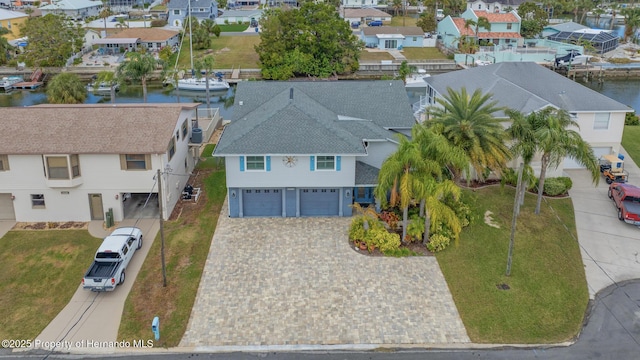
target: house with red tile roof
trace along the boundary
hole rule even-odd
[[[460,40],[464,37],[473,41],[478,42],[478,41],[496,45],[518,46],[523,44],[523,39],[520,34],[521,24],[521,17],[514,11],[503,13],[496,13],[479,10],[467,9],[459,18],[455,18],[448,16],[438,23],[437,31],[445,46],[451,48],[457,48]],[[490,24],[490,28],[478,27],[468,22],[471,20],[477,24],[480,18],[486,18]]]

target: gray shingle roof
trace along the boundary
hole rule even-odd
[[[447,94],[447,86],[458,92],[464,86],[470,94],[478,88],[484,93],[492,93],[493,99],[498,101],[498,106],[510,108],[526,114],[548,106],[552,106],[572,112],[613,112],[618,111],[625,112],[632,111],[629,107],[569,79],[533,62],[503,62],[486,66],[482,66],[460,71],[456,71],[429,77],[425,80],[441,95]],[[505,115],[501,112],[493,115],[500,117]]]
[[[375,185],[378,183],[378,179],[379,169],[375,167],[360,161],[356,161],[355,178],[355,186]]]
[[[188,8],[189,0],[170,0],[166,7],[169,9],[186,9]],[[207,8],[211,6],[212,0],[191,0],[191,5],[192,9],[205,7]]]
[[[402,81],[272,82],[263,82],[242,82],[238,84],[235,97],[234,114],[230,124],[226,127],[215,150],[215,155],[249,154],[365,154],[363,139],[391,139],[394,135],[392,129],[410,129],[415,122]]]
[[[11,107],[3,108],[0,118],[0,154],[119,154],[123,153],[146,154],[160,154],[165,153],[182,109],[195,109],[199,103],[192,104],[119,104],[43,105],[28,107]]]

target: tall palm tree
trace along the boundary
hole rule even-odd
[[[382,206],[387,206],[387,193],[391,191],[391,198],[390,203],[393,207],[398,203],[398,199],[403,212],[403,228],[401,241],[405,244],[408,218],[408,208],[411,202],[415,197],[420,186],[419,182],[419,178],[425,174],[436,174],[441,173],[442,169],[440,164],[435,161],[423,158],[419,143],[410,140],[402,135],[398,135],[399,146],[395,153],[388,157],[383,163],[379,173],[378,185],[374,191],[376,198],[381,202]]]
[[[196,74],[200,74],[201,70],[204,70],[205,74],[206,88],[206,94],[207,108],[210,108],[210,86],[209,81],[214,64],[214,59],[212,55],[206,55],[204,58],[197,60],[194,64]],[[195,75],[198,76],[200,75]]]
[[[140,81],[143,89],[143,102],[147,103],[147,78],[151,75],[158,65],[160,63],[152,56],[154,55],[138,52],[130,52],[126,60],[121,63],[117,70],[117,75],[119,79],[133,81]]]
[[[477,44],[479,45],[480,41],[478,34],[479,30],[479,28],[483,28],[490,32],[491,28],[491,24],[487,18],[480,16],[482,17],[478,17],[477,21],[470,19],[465,20],[465,24],[464,25],[465,29],[469,29],[472,27],[474,28],[474,32]]]
[[[112,16],[112,12],[109,6],[110,1],[108,0],[101,0],[102,2],[102,8],[98,16],[103,19],[104,23],[104,27],[105,35],[106,37],[107,29],[107,19],[111,14]]]
[[[627,8],[622,11],[622,13],[625,17],[624,41],[632,40],[635,36],[636,30],[640,25],[640,8]]]
[[[539,215],[547,168],[551,166],[558,166],[566,157],[570,157],[580,164],[584,166],[591,172],[592,180],[596,185],[599,181],[599,165],[590,145],[580,136],[579,132],[570,128],[579,128],[578,123],[570,117],[569,113],[564,110],[548,108],[523,116],[516,112],[509,112],[513,122],[508,131],[514,141],[512,148],[514,154],[522,156],[525,163],[530,163],[536,153],[541,154],[541,166],[539,179],[537,203],[535,213]]]
[[[73,73],[63,72],[53,77],[51,81],[47,83],[46,90],[47,99],[48,103],[55,104],[83,104],[87,96],[87,91],[78,75]]]
[[[442,106],[434,107],[431,113],[432,117],[426,124],[445,136],[451,144],[461,149],[465,152],[469,163],[475,171],[478,177],[482,179],[486,170],[499,171],[503,169],[512,155],[505,143],[506,133],[500,121],[491,114],[503,109],[496,106],[498,101],[490,101],[492,94],[483,95],[479,89],[468,95],[466,88],[462,88],[459,93],[448,87],[446,96],[436,101]],[[462,169],[458,168],[456,172],[456,177],[460,176]],[[470,180],[467,172],[467,180]]]
[[[115,103],[116,91],[116,87],[118,83],[118,79],[115,73],[111,71],[100,71],[97,75],[94,84],[95,88],[99,87],[101,83],[105,83],[109,84],[110,88],[110,93],[111,103]]]

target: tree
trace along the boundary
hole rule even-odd
[[[322,3],[304,2],[300,8],[287,10],[280,8],[267,10],[261,20],[262,30],[260,34],[261,42],[254,48],[258,54],[263,78],[270,79],[284,80],[296,76],[315,76],[324,78],[338,74],[350,73],[358,69],[358,57],[363,45],[352,32],[348,23],[339,17],[338,13],[334,7]]]
[[[159,63],[152,55],[139,52],[131,52],[123,62],[119,66],[117,70],[117,77],[122,80],[133,81],[135,82],[140,81],[143,89],[143,102],[147,103],[147,80],[148,78],[156,68]]]
[[[520,34],[525,38],[533,38],[537,37],[548,23],[548,16],[546,11],[535,3],[527,1],[519,6],[517,10],[518,15],[521,17],[521,27]]]
[[[416,68],[417,67],[408,65],[407,61],[405,59],[401,64],[398,71],[399,77],[406,85],[406,80],[407,76],[408,76],[416,70]]]
[[[569,128],[579,128],[578,123],[570,117],[569,113],[564,110],[550,108],[546,108],[540,111],[524,116],[517,112],[512,111],[508,112],[512,120],[512,126],[507,130],[514,142],[512,148],[513,153],[522,157],[525,164],[530,163],[536,153],[541,155],[541,164],[538,188],[538,196],[535,214],[539,214],[541,205],[547,168],[551,166],[556,167],[567,157],[571,158],[588,169],[592,175],[592,180],[596,185],[599,181],[599,165],[591,147],[587,142],[583,140],[578,131]]]
[[[46,93],[48,103],[55,104],[83,104],[87,96],[87,91],[78,75],[71,73],[63,72],[53,77],[52,80],[48,82],[46,88],[47,88]]]
[[[10,53],[11,51],[14,47],[9,44],[8,40],[5,37],[1,36],[9,33],[11,32],[7,29],[2,27],[0,27],[0,65],[5,65],[8,61],[10,57]]]
[[[209,81],[211,73],[213,69],[214,63],[214,59],[212,55],[208,55],[203,58],[195,62],[194,65],[196,73],[200,73],[203,69],[205,73],[206,87],[206,94],[207,108],[210,108],[210,98]]]
[[[109,6],[110,2],[109,0],[101,0],[102,2],[102,7],[98,15],[99,17],[103,19],[104,23],[104,29],[106,35],[107,29],[107,18],[113,14]]]
[[[436,30],[437,26],[437,22],[435,17],[435,13],[426,11],[421,14],[419,18],[416,22],[416,26],[420,27],[423,31],[428,32],[433,32]]]
[[[28,37],[29,41],[24,53],[19,56],[28,66],[39,67],[63,67],[71,56],[82,48],[83,44],[85,31],[79,24],[75,25],[63,16],[54,14],[48,14],[41,17],[29,17],[20,28],[20,34],[24,37]]]
[[[640,8],[627,8],[622,11],[622,13],[625,17],[625,21],[624,38],[625,41],[629,41],[634,38],[636,33],[636,29],[640,26]]]
[[[193,47],[200,50],[210,48],[211,39],[209,34],[208,28],[201,24],[196,17],[191,16],[185,19],[183,27],[184,27],[185,33],[190,34]]]
[[[398,14],[398,10],[403,7],[403,0],[392,0],[392,7],[394,10],[394,16],[397,16]]]
[[[505,166],[511,155],[510,151],[505,144],[506,134],[500,120],[496,119],[492,114],[503,109],[496,106],[497,101],[490,101],[492,94],[483,95],[478,88],[470,97],[465,87],[458,92],[448,87],[445,97],[437,100],[441,107],[436,107],[431,111],[432,119],[426,125],[434,128],[445,136],[451,144],[463,150],[467,156],[468,162],[473,168],[479,178],[483,179],[487,169],[494,171],[501,171]],[[461,168],[457,170],[455,175],[459,176]]]
[[[472,20],[474,19],[469,19],[465,20],[465,22],[464,26],[467,30],[471,26],[475,27],[474,28],[474,32],[477,44],[479,44],[480,40],[478,34],[480,26],[488,31],[490,31],[491,27],[491,23],[489,21],[486,17],[478,17],[477,21]]]
[[[111,71],[100,71],[97,75],[94,84],[95,88],[99,87],[101,83],[105,83],[110,85],[110,93],[111,103],[115,103],[116,93],[116,87],[118,83],[118,79],[115,73]]]

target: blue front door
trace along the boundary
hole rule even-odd
[[[353,192],[354,196],[354,202],[361,204],[369,204],[374,203],[373,188],[371,187],[356,187]]]

